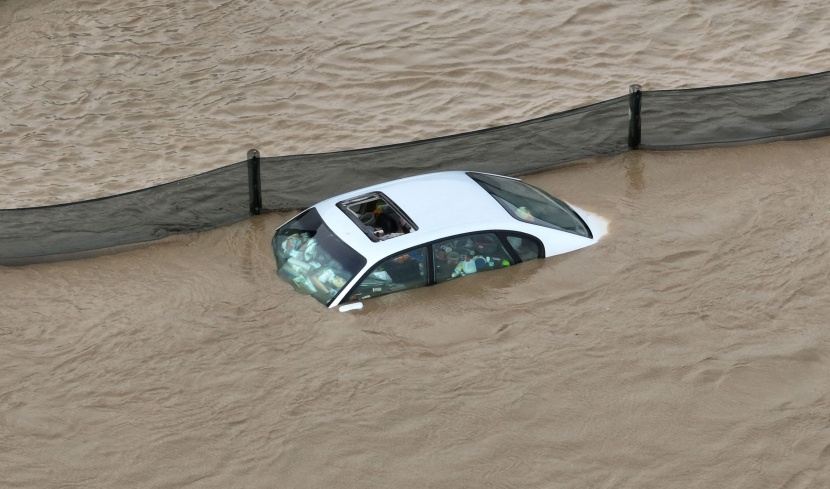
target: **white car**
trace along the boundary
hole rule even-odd
[[[572,206],[518,179],[485,173],[455,171],[428,174],[391,181],[346,193],[323,201],[307,209],[277,229],[272,241],[278,275],[302,293],[309,294],[328,307],[412,288],[432,285],[468,275],[515,265],[525,261],[566,253],[594,244],[606,232],[607,222],[601,217]]]

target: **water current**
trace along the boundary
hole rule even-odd
[[[817,488],[830,486],[830,232],[829,139],[718,149],[625,153],[525,177],[527,181],[610,220],[610,233],[595,246],[573,253],[365,302],[362,312],[338,313],[294,292],[275,276],[269,238],[290,213],[268,213],[228,227],[175,238],[105,257],[0,269],[0,488],[102,487],[396,487]],[[405,141],[514,122],[620,95],[634,82],[651,89],[741,83],[830,69],[830,9],[818,1],[519,2],[261,1],[150,2],[0,0],[0,207],[53,204],[132,190],[240,161],[250,146],[267,155],[325,151]]]

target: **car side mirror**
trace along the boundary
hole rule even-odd
[[[346,312],[356,310],[360,310],[364,307],[362,302],[353,302],[355,303],[351,303],[340,306],[339,309],[340,312]]]

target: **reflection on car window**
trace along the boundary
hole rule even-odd
[[[427,277],[425,265],[426,248],[419,248],[390,258],[382,262],[361,281],[350,295],[349,300],[359,300],[412,288],[421,287],[427,285]]]
[[[572,233],[591,238],[592,234],[579,216],[564,202],[537,188],[517,180],[491,175],[470,172],[466,174],[479,184],[499,202],[513,217],[519,220]]]
[[[272,241],[272,246],[277,262],[278,275],[302,293],[311,295],[320,302],[327,305],[366,263],[366,259],[344,243],[324,224],[317,211],[311,208],[284,225],[278,230]]]
[[[507,241],[519,256],[522,262],[523,262],[539,258],[540,252],[537,243],[530,239],[517,236],[508,236]]]
[[[435,281],[438,283],[474,273],[506,267],[513,264],[509,254],[502,245],[498,237],[492,233],[483,233],[446,240],[433,245]]]

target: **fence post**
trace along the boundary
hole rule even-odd
[[[639,84],[634,84],[629,86],[629,129],[628,144],[630,149],[638,149],[641,141],[641,114],[642,88]]]
[[[254,149],[250,149],[247,153],[248,176],[249,190],[250,213],[256,215],[260,214],[262,206],[261,186],[260,167],[260,155],[258,150]]]

